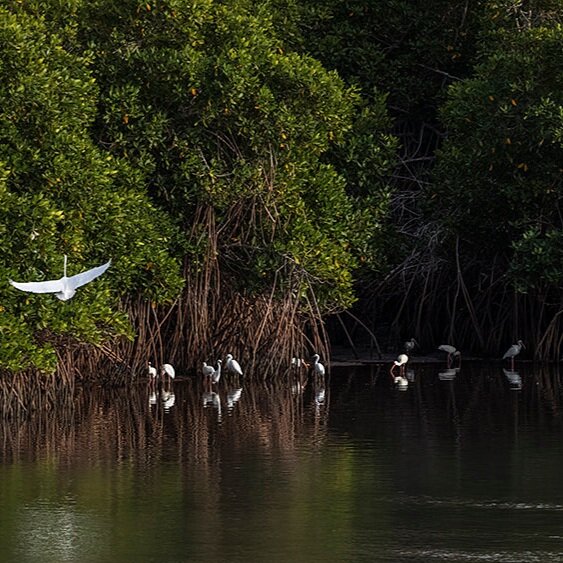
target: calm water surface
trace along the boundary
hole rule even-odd
[[[501,366],[467,365],[458,374],[414,365],[406,392],[393,388],[386,368],[338,368],[324,381],[309,381],[304,389],[288,379],[287,384],[273,386],[222,381],[214,394],[205,392],[200,382],[189,379],[174,382],[172,393],[152,393],[144,384],[129,390],[82,390],[51,412],[37,412],[26,420],[0,424],[0,562],[182,562],[251,561],[294,562],[337,561],[370,562],[563,562],[563,386],[557,367],[523,367],[518,375],[503,372]]]

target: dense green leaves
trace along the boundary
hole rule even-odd
[[[562,3],[558,0],[474,2],[442,1],[425,6],[401,0],[372,2],[320,0],[303,4],[290,0],[153,0],[76,0],[69,2],[32,0],[0,8],[0,238],[4,251],[1,261],[0,367],[53,369],[55,358],[51,343],[62,336],[97,342],[116,334],[133,335],[135,330],[120,313],[119,301],[138,296],[155,303],[169,302],[182,293],[182,270],[190,280],[216,259],[223,286],[251,300],[266,295],[296,295],[305,309],[324,314],[347,308],[357,299],[353,283],[360,273],[377,283],[390,278],[388,261],[412,260],[430,250],[412,272],[436,272],[435,254],[448,261],[455,272],[496,268],[521,291],[536,289],[553,296],[561,286],[561,170],[563,139]],[[70,274],[112,259],[112,269],[66,304],[52,297],[20,294],[6,281],[56,278],[61,274],[63,253],[69,256]],[[402,153],[393,181],[388,178],[397,163],[397,150]],[[394,233],[391,221],[398,217],[401,229]]]
[[[2,101],[0,115],[0,234],[3,250],[0,267],[4,275],[1,287],[3,337],[0,344],[0,365],[15,370],[35,366],[45,370],[54,368],[54,355],[49,346],[49,334],[68,335],[76,339],[99,340],[115,333],[126,334],[130,332],[125,320],[117,311],[118,299],[129,292],[142,291],[150,298],[171,299],[182,287],[177,266],[166,248],[174,234],[170,221],[150,203],[144,193],[140,175],[124,162],[96,148],[88,133],[96,114],[97,89],[88,68],[89,59],[67,52],[56,36],[48,32],[40,20],[21,13],[14,15],[0,9],[0,97]],[[107,274],[90,286],[81,289],[72,302],[62,303],[53,296],[21,293],[8,285],[8,278],[24,281],[54,279],[62,276],[63,254],[69,255],[69,275],[112,259],[114,264]]]
[[[191,227],[196,207],[205,204],[213,207],[220,222],[220,259],[252,292],[269,291],[275,277],[282,288],[293,285],[293,277],[280,276],[280,269],[293,271],[297,263],[305,276],[305,286],[316,291],[322,311],[347,306],[352,300],[352,272],[360,257],[377,256],[376,235],[388,195],[381,179],[389,167],[394,143],[384,132],[389,127],[382,96],[377,106],[366,108],[356,90],[346,86],[336,72],[328,72],[317,60],[294,51],[282,40],[283,30],[278,29],[280,15],[266,3],[232,2],[224,4],[181,2],[161,2],[151,7],[128,1],[115,8],[114,3],[102,0],[85,4],[79,35],[88,35],[95,58],[94,68],[101,90],[101,112],[97,130],[103,143],[108,145],[112,153],[133,160],[147,173],[147,186],[156,202],[183,228]],[[350,196],[354,193],[373,194],[379,206],[368,213],[363,203]],[[221,224],[231,225],[243,201],[247,216],[224,231]]]
[[[562,192],[561,165],[563,154],[561,135],[563,128],[563,58],[560,48],[563,37],[563,30],[557,26],[551,29],[536,29],[516,34],[496,35],[501,47],[487,56],[477,69],[475,78],[453,86],[448,100],[443,109],[443,116],[449,132],[449,138],[439,155],[436,183],[431,194],[446,216],[450,228],[478,249],[480,253],[514,255],[513,274],[519,281],[519,287],[534,286],[543,282],[559,285],[563,282],[560,241]]]
[[[40,358],[51,334],[96,341],[112,333],[130,333],[116,306],[118,298],[140,293],[157,302],[173,298],[180,290],[179,266],[186,256],[195,266],[203,259],[212,215],[216,224],[218,260],[235,287],[249,295],[285,291],[313,292],[321,312],[348,306],[353,300],[353,270],[361,262],[375,264],[378,248],[377,234],[389,194],[382,179],[390,165],[394,143],[389,135],[383,95],[368,107],[356,91],[312,57],[293,50],[280,27],[281,11],[266,3],[240,1],[225,3],[180,1],[151,2],[95,0],[65,4],[30,2],[0,14],[3,27],[0,97],[2,101],[2,201],[1,223],[4,233],[22,233],[8,242],[3,265],[6,274],[16,279],[43,279],[60,275],[63,254],[69,254],[70,274],[113,258],[109,273],[80,291],[71,303],[63,304],[48,296],[28,296],[5,285],[6,310],[15,316],[31,347],[23,359],[15,347],[0,357],[1,365],[52,367],[54,356]],[[200,226],[202,207],[214,210]],[[365,206],[366,197],[374,202],[373,210]]]

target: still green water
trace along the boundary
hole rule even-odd
[[[386,368],[338,368],[324,381],[310,381],[303,390],[290,381],[283,385],[244,384],[222,380],[214,394],[205,393],[201,382],[188,379],[174,382],[171,394],[153,393],[143,384],[127,390],[82,390],[59,408],[0,425],[0,562],[79,562],[311,562],[320,561],[387,562],[449,561],[538,562],[563,561],[563,389],[558,367],[523,367],[519,376],[504,373],[501,366],[467,365],[457,373],[439,372],[438,367],[413,367],[407,391],[395,389]]]

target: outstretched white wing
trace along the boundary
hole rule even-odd
[[[63,290],[63,285],[62,278],[58,280],[52,280],[40,282],[16,282],[12,280],[8,280],[10,284],[19,290],[34,293],[55,293],[59,292]]]
[[[93,268],[70,277],[67,280],[68,285],[72,288],[75,289],[84,285],[103,274],[107,270],[111,264],[111,260],[101,266]]]

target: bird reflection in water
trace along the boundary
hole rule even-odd
[[[229,412],[232,411],[236,404],[240,399],[242,394],[242,387],[240,388],[236,388],[228,391],[227,394],[227,408]]]
[[[299,380],[295,380],[291,387],[291,391],[293,396],[298,396],[302,395],[304,391],[307,384],[307,379],[302,380],[304,381]]]
[[[207,391],[203,393],[203,408],[212,407],[217,413],[218,420],[220,423],[222,416],[222,412],[221,401],[220,396],[215,392],[211,391]]]
[[[319,406],[324,405],[326,397],[326,390],[324,386],[322,386],[315,391],[315,404]]]
[[[503,373],[508,381],[511,390],[522,390],[522,380],[519,372],[513,370],[503,369]]]
[[[174,406],[175,402],[175,393],[171,391],[167,390],[163,390],[162,392],[161,399],[163,404],[164,410],[165,413],[169,412],[172,407]]]
[[[458,369],[454,368],[449,368],[447,369],[442,371],[438,373],[439,380],[442,381],[453,381],[456,377]]]

